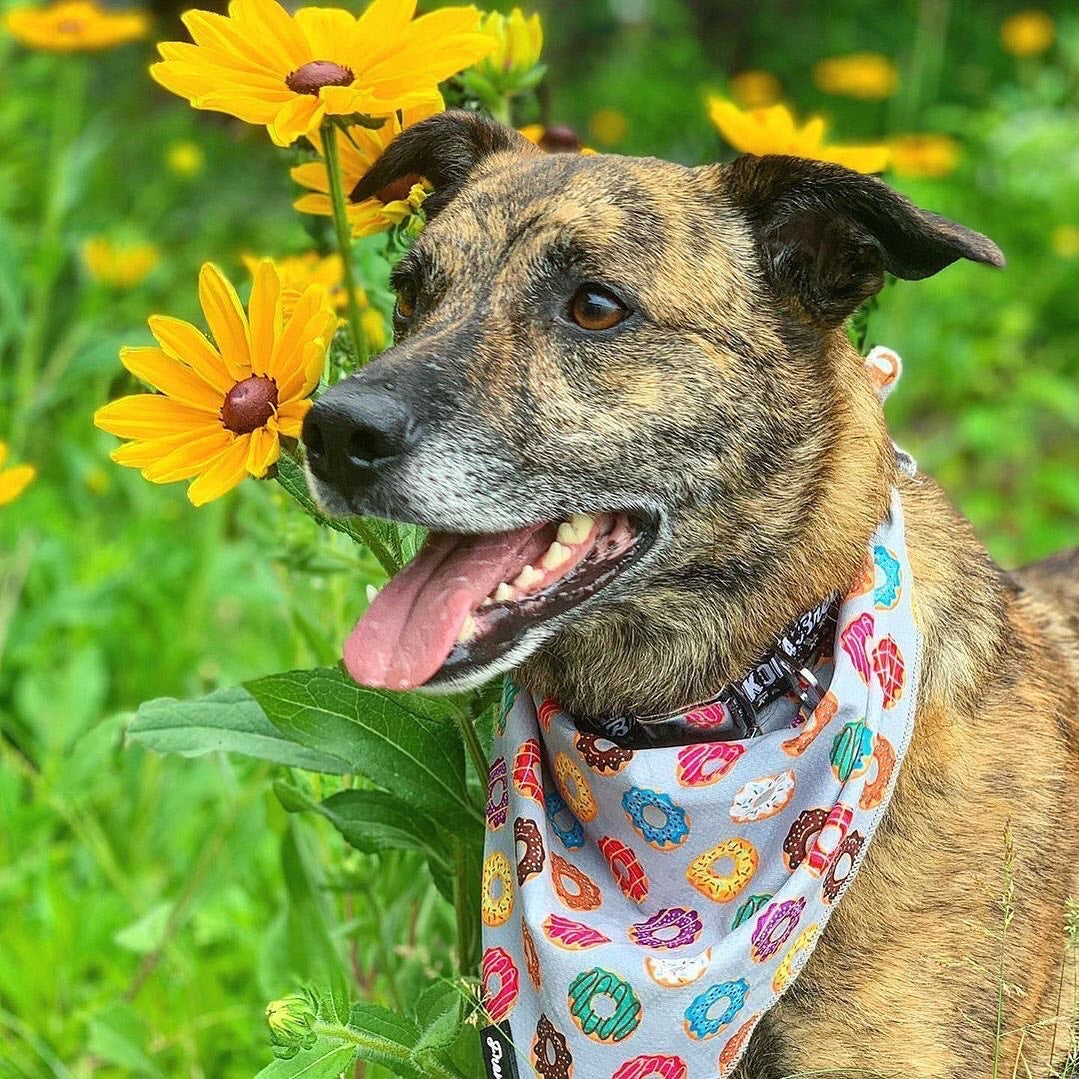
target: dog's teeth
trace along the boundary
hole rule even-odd
[[[512,583],[518,589],[526,591],[543,579],[543,573],[537,570],[532,565],[526,565]]]
[[[366,587],[366,597],[369,605],[373,602],[379,593],[380,589],[372,584],[368,584]]]
[[[573,555],[571,549],[557,541],[552,543],[544,555],[541,561],[541,565],[545,570],[552,571],[556,569],[569,559]]]
[[[493,594],[493,602],[504,602],[513,600],[516,595],[516,591],[509,583],[501,582]]]
[[[469,613],[456,639],[460,643],[464,643],[471,639],[475,635],[476,627],[475,617]]]
[[[585,541],[592,530],[595,520],[591,515],[583,514],[574,514],[569,521],[561,523],[557,532],[557,541],[568,546],[579,544]]]

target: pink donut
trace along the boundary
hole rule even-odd
[[[519,993],[519,972],[510,955],[501,947],[491,947],[484,950],[481,966],[481,980],[483,1005],[492,1024],[500,1023],[509,1015],[517,1001]],[[497,991],[492,990],[491,982],[497,980]]]
[[[645,921],[631,925],[628,931],[630,939],[639,946],[655,949],[673,949],[696,943],[704,926],[697,912],[683,907],[663,908]],[[676,928],[677,932],[673,937],[669,931]]]
[[[845,838],[853,820],[853,810],[841,803],[836,803],[830,812],[816,839],[807,859],[808,866],[812,874],[818,877],[827,870],[838,848]]]
[[[648,878],[639,860],[633,851],[620,841],[612,837],[604,837],[599,842],[599,847],[607,862],[613,876],[623,894],[634,902],[641,903],[647,898],[650,886]]]
[[[556,914],[550,914],[542,924],[543,932],[554,944],[567,950],[583,950],[609,943],[611,939],[592,927]]]
[[[677,755],[677,780],[683,786],[691,787],[711,785],[727,774],[745,751],[745,747],[737,742],[713,742],[684,746]]]
[[[641,1055],[626,1062],[618,1068],[612,1079],[688,1079],[688,1070],[686,1063],[682,1058],[675,1056]]]
[[[541,805],[545,804],[544,794],[540,772],[542,754],[539,742],[535,739],[528,739],[519,746],[515,756],[513,770],[513,782],[516,789],[523,795],[536,801]]]

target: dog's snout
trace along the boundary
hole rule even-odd
[[[372,471],[400,457],[415,444],[418,428],[408,409],[382,386],[367,386],[354,382],[344,382],[333,388],[315,403],[304,422],[303,437],[310,466],[318,478],[344,493],[363,482]]]

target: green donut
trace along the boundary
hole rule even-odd
[[[611,972],[596,967],[579,974],[569,986],[568,997],[571,1015],[582,1033],[596,1041],[619,1042],[630,1036],[637,1028],[641,1020],[641,1004],[630,983]],[[614,1007],[614,1013],[604,1018],[592,1008],[592,1002],[598,996],[606,996]]]

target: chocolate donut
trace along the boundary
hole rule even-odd
[[[522,886],[529,879],[542,871],[545,861],[545,853],[540,830],[534,821],[528,818],[517,817],[513,823],[515,845],[523,845],[524,849],[518,856],[516,869],[518,886]]]
[[[789,872],[794,872],[808,856],[813,841],[827,820],[829,811],[823,808],[810,808],[802,811],[792,824],[782,845],[784,862]]]
[[[828,904],[835,902],[846,883],[852,874],[857,860],[865,841],[863,835],[856,830],[846,835],[835,851],[825,876],[822,887],[824,899]]]
[[[621,747],[597,734],[585,733],[576,735],[575,744],[578,752],[584,762],[598,774],[616,774],[635,756],[633,751]]]
[[[534,1071],[543,1079],[572,1079],[574,1069],[572,1056],[565,1038],[553,1025],[545,1014],[540,1015],[531,1049],[531,1063]]]

